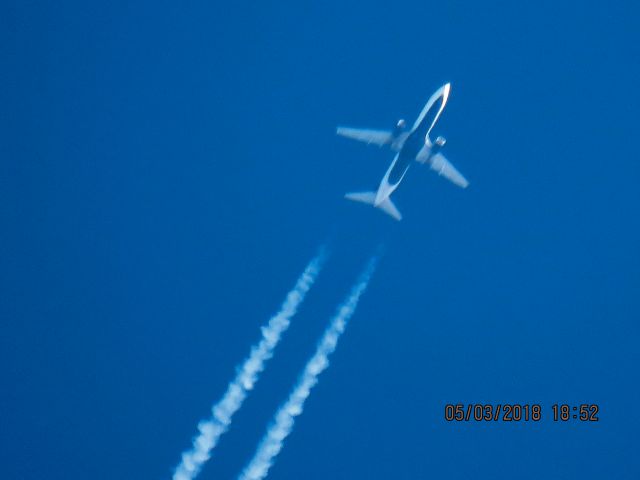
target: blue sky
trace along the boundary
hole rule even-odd
[[[637,148],[640,66],[637,4],[624,1],[582,6],[569,2],[330,2],[265,2],[258,5],[208,2],[68,2],[59,6],[7,1],[0,8],[0,103],[0,273],[0,444],[7,478],[169,478],[196,425],[220,395],[267,320],[320,244],[331,238],[332,257],[257,386],[200,478],[234,478],[251,456],[274,410],[285,398],[335,308],[376,246],[383,241],[387,251],[348,329],[269,478],[637,478],[640,472],[637,453],[640,261],[639,168]],[[405,218],[397,224],[379,212],[341,199],[345,192],[375,188],[392,158],[390,153],[335,137],[336,124],[391,128],[400,117],[411,123],[432,92],[450,80],[452,95],[436,131],[449,139],[444,153],[472,183],[463,192],[420,166],[412,167],[393,199]],[[449,403],[541,403],[546,416],[540,423],[452,424],[444,421],[444,404]],[[602,418],[597,424],[555,423],[549,417],[553,403],[598,403]]]

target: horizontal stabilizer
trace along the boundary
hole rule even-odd
[[[402,216],[396,207],[393,203],[390,198],[386,198],[378,207],[379,208],[392,217],[399,222],[402,218]]]
[[[461,173],[440,153],[437,153],[430,158],[430,167],[440,175],[443,176],[453,183],[462,188],[466,188],[469,183]]]
[[[357,192],[353,193],[349,193],[345,195],[345,198],[350,200],[359,202],[375,206],[376,192]],[[399,221],[402,219],[402,216],[396,207],[390,199],[391,198],[387,198],[382,202],[376,206],[395,219]]]
[[[383,130],[365,129],[342,127],[337,127],[337,134],[348,138],[364,142],[368,144],[374,144],[380,146],[391,144],[393,140],[393,133],[389,131]]]
[[[347,193],[345,196],[346,199],[372,205],[374,204],[376,196],[376,192],[358,192],[354,193]]]

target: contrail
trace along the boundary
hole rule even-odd
[[[321,339],[313,356],[308,362],[297,384],[294,388],[285,404],[280,407],[259,446],[253,458],[240,475],[238,480],[260,480],[265,478],[274,461],[275,457],[282,449],[285,438],[291,433],[294,423],[295,417],[302,413],[305,400],[309,396],[311,388],[317,383],[319,374],[329,366],[328,358],[335,349],[340,336],[343,332],[348,321],[355,311],[360,297],[367,287],[368,283],[377,263],[377,256],[371,259],[345,301],[338,309]]]
[[[297,281],[294,287],[288,294],[279,311],[269,321],[267,325],[261,328],[262,336],[258,344],[253,346],[249,356],[239,368],[235,378],[229,385],[224,395],[212,408],[212,416],[198,425],[198,434],[193,440],[193,447],[182,454],[181,463],[177,466],[173,476],[173,480],[190,480],[196,477],[204,464],[210,457],[211,450],[215,447],[221,435],[228,429],[233,415],[241,406],[248,393],[252,389],[258,378],[259,373],[264,369],[264,363],[271,358],[283,332],[287,329],[292,318],[319,274],[327,255],[324,246],[308,265]]]

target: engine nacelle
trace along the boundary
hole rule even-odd
[[[441,136],[437,136],[431,147],[430,155],[433,155],[439,152],[439,151],[446,143],[446,139]]]
[[[398,137],[399,134],[403,132],[406,126],[406,123],[404,119],[400,119],[397,123],[393,131],[393,136],[394,138]]]

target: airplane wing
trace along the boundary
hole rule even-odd
[[[382,147],[382,146],[391,144],[393,140],[393,136],[392,131],[368,129],[363,129],[343,127],[337,127],[337,134],[345,137],[364,142],[368,144],[374,144]]]
[[[459,187],[466,188],[469,183],[459,171],[440,153],[437,153],[430,158],[430,166],[432,170],[436,171],[439,175],[443,176]]]

